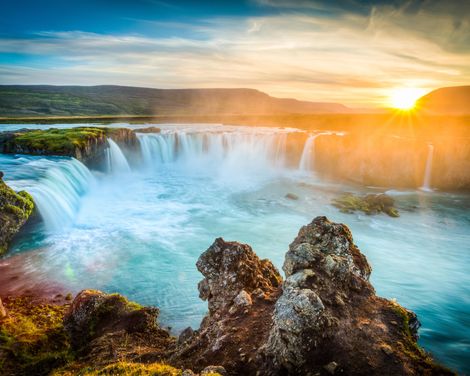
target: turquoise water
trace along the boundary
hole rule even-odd
[[[17,189],[26,188],[34,194],[48,192],[70,207],[67,215],[54,214],[49,221],[32,227],[14,243],[11,256],[21,258],[26,273],[35,281],[56,281],[72,291],[89,288],[122,293],[143,304],[157,305],[161,310],[160,322],[177,332],[189,325],[197,328],[208,306],[198,298],[197,283],[202,277],[196,270],[195,261],[217,236],[250,244],[260,257],[270,258],[280,269],[289,244],[295,237],[300,227],[319,215],[325,215],[332,220],[345,223],[351,228],[355,241],[373,267],[372,281],[379,295],[396,299],[401,304],[417,313],[422,323],[420,343],[439,360],[463,373],[470,373],[470,274],[470,196],[433,192],[388,192],[396,198],[401,217],[353,215],[342,214],[329,204],[331,199],[344,191],[359,192],[359,188],[322,181],[313,174],[286,167],[283,161],[283,135],[291,130],[261,129],[255,132],[243,127],[222,128],[228,134],[221,136],[221,127],[164,127],[163,139],[153,135],[140,136],[143,147],[143,161],[126,171],[87,174],[88,170],[77,161],[66,158],[53,158],[0,156],[0,170],[5,171],[5,179]],[[52,193],[49,188],[58,186],[58,181],[76,188]],[[300,196],[297,201],[284,198],[288,192]],[[49,205],[61,209],[61,202]],[[52,220],[60,215],[59,225]],[[376,190],[360,188],[360,192]]]

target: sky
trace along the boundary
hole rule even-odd
[[[385,106],[393,91],[402,88],[417,88],[428,91],[441,87],[470,84],[470,0],[338,0],[246,0],[232,1],[216,0],[182,1],[160,0],[2,0],[0,4],[0,84],[98,85],[107,84],[163,88],[255,88],[274,96],[322,102],[338,102],[353,107]]]

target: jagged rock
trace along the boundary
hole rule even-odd
[[[27,192],[23,191],[17,193],[4,183],[2,179],[3,173],[0,179],[0,255],[6,252],[9,244],[14,235],[21,229],[33,212],[34,204],[32,197]]]
[[[194,330],[190,327],[187,327],[181,332],[178,338],[178,344],[180,344],[180,345],[186,342],[191,339],[191,338],[194,334]]]
[[[159,327],[157,323],[158,309],[153,307],[144,307],[130,301],[118,294],[107,294],[94,290],[84,290],[76,296],[64,318],[64,326],[70,336],[71,344],[76,351],[83,356],[101,361],[108,361],[112,359],[117,359],[123,354],[119,351],[130,351],[131,355],[127,354],[125,358],[132,357],[160,360],[175,344],[175,339],[165,330]],[[140,353],[136,355],[136,347]]]
[[[256,289],[260,289],[265,292],[270,292],[278,287],[281,281],[281,277],[276,269],[269,260],[260,260],[248,245],[235,242],[225,242],[222,238],[218,238],[199,258],[196,265],[198,269],[205,277],[198,286],[201,299],[208,300],[209,311],[211,314],[225,306],[231,305],[236,296],[240,294],[242,290],[248,294]]]
[[[175,364],[200,371],[211,363],[221,364],[230,374],[257,375],[319,375],[340,373],[351,375],[439,375],[451,373],[433,362],[416,344],[416,330],[419,325],[415,315],[393,302],[377,297],[369,280],[371,269],[365,257],[354,244],[351,233],[345,225],[330,222],[326,217],[318,217],[302,229],[289,247],[283,267],[287,278],[280,287],[281,278],[270,262],[259,260],[248,245],[218,240],[198,259],[197,266],[205,278],[198,286],[202,298],[208,300],[209,314],[204,318],[199,331],[180,347],[170,359]],[[252,301],[250,308],[234,309],[241,302],[248,302],[248,295]]]

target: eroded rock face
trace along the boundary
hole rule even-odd
[[[0,255],[6,252],[9,244],[14,235],[18,232],[32,214],[34,207],[34,203],[32,197],[27,192],[23,191],[16,193],[2,181],[3,173],[0,172]]]
[[[259,260],[248,245],[218,239],[198,260],[197,266],[205,278],[199,285],[200,296],[208,302],[209,312],[199,328],[181,345],[170,361],[199,371],[212,363],[223,365],[229,374],[258,375],[317,375],[336,374],[359,375],[393,375],[450,374],[436,364],[416,346],[416,331],[419,325],[416,315],[395,303],[377,297],[369,280],[371,269],[365,257],[354,244],[351,233],[345,225],[330,222],[326,217],[318,217],[302,229],[289,247],[283,267],[287,278],[281,285],[281,277],[269,261]]]
[[[143,307],[135,303],[130,302],[120,294],[107,294],[94,290],[84,290],[77,295],[64,319],[64,325],[70,336],[72,346],[81,356],[93,359],[99,362],[107,362],[125,356],[137,360],[144,358],[156,361],[167,355],[173,348],[176,340],[165,330],[159,327],[157,323],[158,309],[153,307]]]
[[[260,260],[248,245],[235,242],[225,242],[222,238],[218,238],[199,258],[196,265],[205,278],[199,283],[198,287],[201,299],[208,300],[209,311],[211,314],[224,307],[233,304],[236,297],[240,294],[239,301],[252,299],[250,294],[256,291],[256,293],[270,293],[280,285],[281,279],[279,273],[269,260]]]

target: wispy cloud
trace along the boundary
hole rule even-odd
[[[111,35],[73,31],[38,33],[27,38],[0,38],[0,53],[19,53],[55,57],[58,64],[32,68],[24,63],[20,66],[4,64],[0,70],[1,83],[102,84],[116,84],[174,88],[179,87],[251,87],[266,91],[273,95],[323,101],[335,101],[362,106],[372,103],[381,104],[390,88],[406,85],[415,85],[427,89],[470,82],[469,20],[463,19],[457,22],[454,13],[432,14],[421,8],[411,10],[405,7],[375,6],[368,13],[344,12],[334,17],[294,13],[261,17],[229,17],[204,20],[195,25],[178,22],[177,26],[186,28],[184,37],[152,37],[140,35]],[[261,0],[278,6],[283,6],[281,1]],[[187,31],[197,33],[197,38],[189,36]],[[161,23],[155,23],[154,28],[166,27]]]

